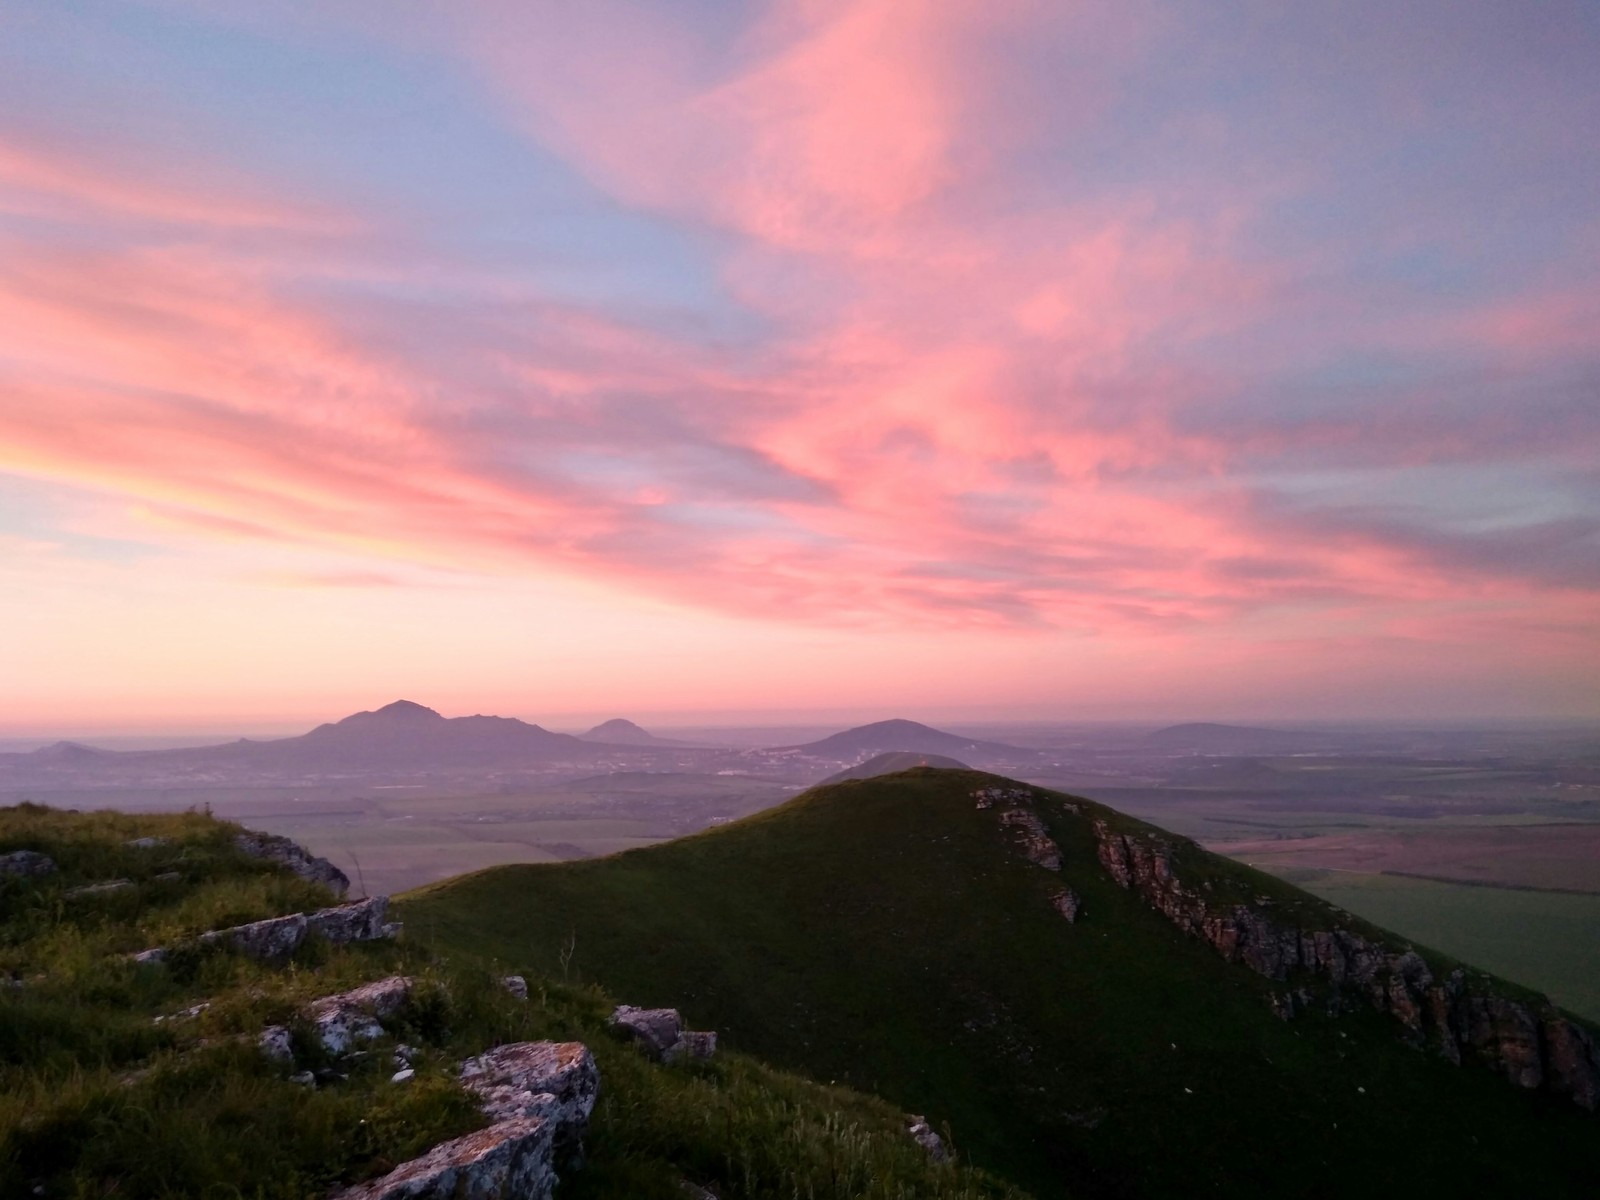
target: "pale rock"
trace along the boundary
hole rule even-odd
[[[52,874],[57,870],[56,865],[52,859],[40,852],[29,850],[20,850],[0,855],[0,876],[11,875],[34,877]]]
[[[258,1038],[258,1047],[267,1058],[282,1062],[292,1062],[293,1054],[291,1034],[287,1026],[273,1025],[263,1030]]]
[[[398,932],[399,926],[386,926],[388,897],[380,895],[341,905],[321,909],[307,915],[307,932],[319,934],[328,941],[337,944],[374,940],[391,936],[390,927]]]
[[[166,846],[171,844],[171,838],[158,836],[147,836],[124,841],[125,848],[144,850]]]
[[[99,883],[80,886],[66,890],[62,894],[65,899],[93,898],[113,894],[132,889],[135,885],[128,879],[116,879]]]
[[[248,831],[235,836],[235,845],[247,855],[280,864],[303,879],[327,885],[338,895],[343,896],[348,890],[350,881],[344,873],[327,859],[312,855],[287,837]]]
[[[519,975],[507,975],[501,980],[501,984],[511,995],[520,1000],[527,1000],[529,994],[526,979]]]
[[[164,963],[169,957],[168,951],[161,947],[156,947],[130,955],[131,961],[137,965],[154,965]]]
[[[316,1080],[314,1074],[309,1070],[304,1070],[288,1076],[288,1082],[307,1087],[315,1088],[316,1084]]]
[[[331,1053],[342,1054],[354,1049],[358,1043],[378,1039],[384,1031],[379,1019],[397,1012],[409,997],[414,981],[408,977],[392,976],[348,991],[319,999],[308,1006],[306,1013],[321,1044]]]
[[[948,1158],[948,1152],[941,1137],[929,1124],[923,1116],[913,1115],[908,1118],[907,1131],[910,1136],[927,1154],[933,1162],[945,1162]]]
[[[1071,888],[1064,888],[1055,892],[1051,897],[1051,903],[1058,913],[1070,923],[1075,923],[1081,909],[1081,901],[1077,894]]]
[[[304,940],[308,926],[307,914],[295,913],[201,934],[199,940],[204,945],[227,944],[248,957],[260,960],[273,960],[287,958]]]
[[[335,1192],[329,1200],[550,1200],[557,1180],[552,1163],[552,1125],[538,1116],[511,1119],[443,1143],[376,1180]]]
[[[484,1113],[494,1121],[503,1121],[518,1117],[537,1116],[550,1120],[555,1145],[569,1147],[581,1139],[595,1104],[600,1084],[599,1070],[589,1049],[581,1043],[524,1042],[499,1046],[462,1063],[459,1076],[464,1087],[476,1096]]]
[[[407,1067],[395,1072],[391,1077],[390,1083],[400,1083],[408,1081],[414,1077],[415,1073],[415,1068]]]

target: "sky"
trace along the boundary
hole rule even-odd
[[[1600,3],[931,0],[6,0],[0,3],[0,732],[222,730],[320,721],[405,696],[443,710],[559,720],[624,715],[661,721],[808,713],[1020,719],[1528,719],[1600,716]]]

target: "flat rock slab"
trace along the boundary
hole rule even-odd
[[[94,884],[85,885],[69,889],[62,893],[64,899],[90,898],[113,894],[134,888],[133,881],[127,879],[117,879]]]
[[[35,877],[54,873],[57,869],[54,861],[42,853],[29,850],[20,850],[0,855],[0,875],[13,875]]]
[[[553,1124],[542,1117],[518,1117],[437,1145],[425,1155],[403,1164],[382,1178],[333,1193],[331,1200],[550,1200],[557,1180],[552,1162]]]
[[[198,939],[204,944],[227,942],[245,956],[266,960],[287,957],[313,932],[336,944],[365,941],[394,936],[400,926],[386,923],[388,896],[378,896],[307,913],[292,914],[205,933]]]
[[[600,1084],[599,1070],[591,1053],[583,1043],[542,1041],[505,1044],[464,1062],[459,1070],[463,1086],[476,1095],[485,1114],[498,1122],[522,1116],[541,1116],[551,1121],[556,1143],[566,1145],[581,1138],[594,1107]]]

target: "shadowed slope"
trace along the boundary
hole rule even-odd
[[[1046,1195],[1364,1196],[1378,1177],[1415,1194],[1580,1195],[1600,1178],[1600,1127],[1564,1100],[1519,1093],[1484,1068],[1458,1067],[1399,1043],[1392,1020],[1371,1011],[1279,1021],[1268,1008],[1269,982],[1179,930],[1136,893],[1119,888],[1096,858],[1095,817],[1127,830],[1147,828],[1093,804],[1042,794],[1036,809],[1064,856],[1059,874],[1027,861],[992,812],[975,808],[973,790],[1001,782],[976,772],[920,770],[817,789],[774,811],[679,842],[589,862],[501,868],[426,889],[401,905],[414,930],[455,948],[561,969],[569,945],[571,970],[641,1004],[679,1004],[738,1048],[868,1089],[949,1125],[970,1157]],[[1305,893],[1225,860],[1204,856],[1215,886],[1266,897],[1285,910],[1359,926]],[[1082,900],[1082,916],[1070,925],[1051,903],[1064,885]]]

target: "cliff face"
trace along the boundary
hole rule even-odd
[[[1182,929],[1210,943],[1228,961],[1241,962],[1267,978],[1301,985],[1273,997],[1273,1009],[1286,1018],[1319,1001],[1335,1012],[1361,1003],[1389,1013],[1417,1045],[1430,1045],[1453,1062],[1477,1061],[1496,1069],[1518,1087],[1554,1091],[1593,1111],[1600,1102],[1600,1048],[1591,1034],[1547,1002],[1530,1002],[1503,995],[1457,968],[1441,979],[1415,949],[1397,951],[1344,928],[1306,929],[1282,920],[1262,907],[1218,901],[1180,879],[1173,861],[1189,844],[1150,835],[1132,835],[1112,830],[1104,820],[1094,821],[1100,863],[1119,885],[1135,891]]]

